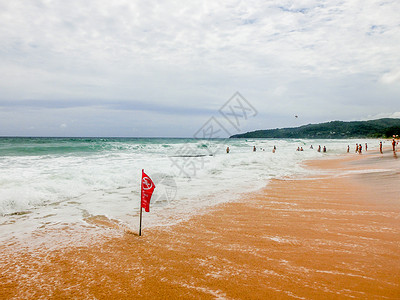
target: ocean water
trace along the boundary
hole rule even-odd
[[[115,220],[134,230],[138,227],[138,220],[140,200],[140,178],[142,168],[152,178],[156,185],[151,204],[150,213],[144,213],[143,225],[146,227],[171,225],[220,203],[234,201],[244,194],[262,188],[273,178],[281,178],[310,175],[313,171],[303,168],[302,163],[306,160],[337,155],[346,153],[347,144],[353,153],[355,142],[368,143],[371,149],[377,149],[379,140],[318,140],[286,139],[232,139],[200,140],[196,139],[142,138],[12,138],[2,137],[0,141],[0,241],[21,236],[27,236],[44,228],[55,228],[72,224],[86,224],[88,219],[98,217]],[[318,145],[327,146],[327,153],[316,152]],[[298,146],[305,148],[302,152],[295,151]],[[278,148],[275,153],[271,153],[274,145]],[[253,145],[258,149],[253,153]],[[230,153],[225,152],[229,145]]]

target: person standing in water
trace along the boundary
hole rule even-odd
[[[229,145],[226,149],[226,150],[227,155],[230,151]]]
[[[394,138],[393,139],[392,144],[393,152],[396,152],[396,142]]]
[[[326,146],[323,147],[323,152],[326,153],[327,149],[326,150]]]
[[[362,146],[361,144],[358,146],[359,152],[357,153],[362,154]]]
[[[321,146],[319,144],[318,149],[318,150],[316,151],[321,152]]]
[[[367,151],[367,147],[368,149],[367,143],[365,143],[365,151]]]
[[[381,155],[382,153],[383,155],[383,145],[381,140],[379,147]]]
[[[253,152],[256,152],[256,148],[257,147],[253,146]]]

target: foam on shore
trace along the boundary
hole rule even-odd
[[[301,299],[320,298],[379,298],[396,299],[400,293],[400,215],[400,198],[397,191],[399,179],[399,161],[393,158],[383,165],[379,156],[370,155],[337,160],[321,160],[309,164],[323,171],[317,179],[274,179],[263,191],[243,196],[239,202],[221,204],[210,209],[207,214],[192,216],[189,220],[170,227],[145,228],[141,237],[111,225],[110,232],[120,232],[117,236],[105,237],[76,247],[39,250],[30,248],[18,253],[1,248],[0,268],[2,275],[0,286],[0,298],[95,298],[99,299],[116,298],[255,298],[297,298]],[[108,226],[109,219],[92,219],[93,222]],[[75,232],[70,232],[71,242],[76,236]],[[383,172],[367,172],[372,169]]]

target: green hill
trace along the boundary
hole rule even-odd
[[[281,128],[265,130],[259,130],[231,136],[230,138],[312,138],[329,139],[352,138],[360,138],[364,137],[375,138],[380,138],[391,137],[395,134],[400,135],[400,119],[386,118],[382,119],[365,121],[353,121],[351,122],[335,121],[317,124],[310,124],[298,127],[288,128]]]

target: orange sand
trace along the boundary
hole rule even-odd
[[[379,157],[361,157],[350,155],[351,159],[315,161],[308,164],[331,172],[316,179],[288,180],[274,180],[263,190],[249,196],[238,203],[226,204],[213,208],[208,215],[195,216],[191,220],[169,228],[144,229],[142,237],[127,233],[121,237],[98,242],[86,247],[73,247],[60,250],[11,253],[7,251],[1,251],[0,268],[0,299],[52,298],[57,299],[85,298],[90,299],[181,298],[274,299],[278,298],[323,299],[351,298],[362,299],[400,299],[400,199],[398,191],[399,173],[398,162],[393,159],[382,162]],[[383,164],[391,170],[362,174],[352,172],[370,168],[380,168]],[[348,176],[337,176],[347,170]]]

